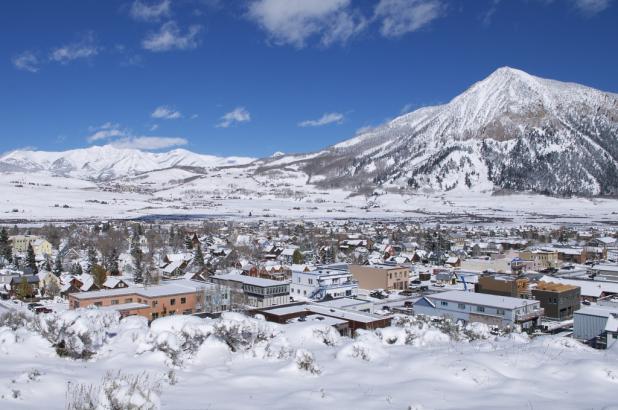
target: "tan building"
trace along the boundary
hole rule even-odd
[[[534,249],[530,250],[530,249],[519,252],[519,257],[524,260],[532,262],[532,268],[535,270],[542,270],[550,268],[556,268],[559,263],[558,252],[554,251]]]
[[[410,269],[403,266],[387,264],[376,264],[374,265],[350,265],[349,269],[355,280],[357,280],[360,288],[369,290],[374,289],[397,290],[404,290],[408,288],[410,276]]]
[[[74,293],[69,294],[69,306],[71,310],[95,305],[104,309],[111,309],[119,311],[122,316],[137,315],[143,316],[150,320],[170,315],[187,314],[192,314],[202,310],[204,306],[204,299],[205,289],[214,285],[185,280],[181,280],[168,283],[146,287],[133,287]]]
[[[520,278],[510,275],[487,275],[479,277],[474,292],[519,298],[528,298],[530,294],[529,286],[529,282],[527,278]]]
[[[36,255],[51,255],[52,251],[52,246],[50,242],[43,238],[39,236],[33,235],[16,235],[9,237],[9,242],[11,245],[14,253],[26,253],[28,249],[29,244],[32,244],[33,249]]]

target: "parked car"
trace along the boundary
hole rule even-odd
[[[35,303],[29,303],[28,305],[28,309],[32,311],[35,311],[37,308],[42,307],[44,306],[39,303],[33,302]]]
[[[49,308],[44,306],[40,306],[35,308],[34,311],[36,314],[45,313],[51,313],[53,312],[52,309]]]

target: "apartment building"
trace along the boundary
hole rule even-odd
[[[101,290],[97,291],[73,293],[68,295],[70,309],[74,309],[92,306],[96,306],[105,309],[117,310],[122,316],[139,315],[151,320],[170,315],[185,314],[191,314],[202,311],[204,307],[204,295],[208,287],[214,285],[188,280],[179,280],[167,283],[145,287],[133,287]]]
[[[52,251],[52,246],[50,242],[43,238],[39,236],[33,235],[16,235],[9,237],[9,243],[11,244],[13,253],[26,253],[29,245],[32,245],[34,251],[37,256],[47,255],[51,255]]]
[[[559,264],[558,252],[554,250],[530,249],[519,252],[519,258],[520,258],[526,261],[530,261],[532,269],[539,271],[552,268],[556,268]]]
[[[410,277],[410,269],[406,267],[394,264],[375,264],[373,265],[350,265],[350,270],[355,280],[357,280],[360,288],[370,290],[374,289],[397,290],[403,290],[408,288]]]
[[[471,322],[479,322],[501,327],[520,325],[524,328],[529,329],[538,326],[544,313],[539,301],[533,300],[461,291],[449,291],[425,296],[414,303],[413,308],[415,313],[423,315],[448,317],[456,321]]]

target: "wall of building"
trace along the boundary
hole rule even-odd
[[[407,288],[410,275],[410,269],[403,267],[395,267],[388,269],[379,268],[365,265],[350,265],[349,269],[353,276],[359,283],[359,288],[370,290],[374,289],[399,290],[403,290]]]

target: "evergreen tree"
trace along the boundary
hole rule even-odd
[[[33,274],[39,273],[38,272],[38,268],[36,262],[36,258],[34,250],[31,243],[28,246],[26,260],[26,266],[31,269]]]
[[[71,267],[70,272],[72,275],[77,276],[81,275],[83,272],[81,265],[78,263],[74,263]]]
[[[88,263],[87,268],[87,272],[92,275],[96,265],[98,264],[98,261],[96,249],[91,245],[89,245],[87,253]]]
[[[187,250],[192,250],[193,248],[193,242],[191,237],[189,236],[188,235],[185,239],[185,245]]]
[[[133,239],[131,243],[131,254],[133,258],[134,266],[134,283],[143,283],[144,277],[144,257],[143,252],[139,243],[139,236],[134,235]]]
[[[46,255],[45,260],[43,266],[43,270],[50,272],[52,271],[52,266],[51,259],[49,255]]]
[[[204,256],[200,243],[198,243],[197,246],[194,257],[194,261],[197,266],[201,269],[203,269],[205,265]]]
[[[62,273],[63,269],[61,255],[59,251],[55,259],[54,266],[52,272],[55,276],[60,277]]]
[[[120,274],[119,267],[119,258],[118,251],[116,248],[112,248],[112,249],[107,262],[107,271],[112,275],[118,275]]]
[[[12,255],[12,248],[9,242],[8,233],[4,227],[0,231],[0,257],[3,257],[10,264],[13,258]]]

